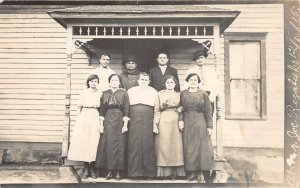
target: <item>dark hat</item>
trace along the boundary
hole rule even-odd
[[[124,59],[124,64],[125,64],[130,61],[136,62],[137,63],[136,57],[133,55],[129,55],[125,57],[127,58]]]
[[[200,49],[196,51],[193,55],[193,60],[195,61],[198,57],[202,56],[207,57],[208,55],[208,51],[209,51],[212,44],[211,41],[208,40],[202,43],[200,43]]]

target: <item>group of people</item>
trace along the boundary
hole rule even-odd
[[[138,71],[137,59],[129,54],[124,63],[125,70],[120,76],[109,68],[111,56],[107,53],[103,53],[100,57],[100,67],[93,70],[86,82],[87,88],[80,96],[79,103],[79,115],[71,139],[68,155],[68,160],[80,161],[84,162],[82,178],[92,177],[97,178],[103,171],[106,179],[114,178],[119,181],[125,175],[132,178],[152,178],[157,177],[171,179],[187,176],[188,181],[197,180],[204,183],[214,167],[214,156],[211,138],[213,130],[213,103],[217,94],[217,77],[214,71],[204,65],[211,42],[207,40],[195,54],[193,60],[197,65],[188,70],[185,79],[185,88],[180,93],[180,88],[177,70],[169,66],[169,58],[167,53],[161,51],[157,57],[158,65],[150,69],[148,73]]]

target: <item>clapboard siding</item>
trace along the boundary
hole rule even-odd
[[[227,32],[267,32],[266,43],[266,72],[267,120],[254,120],[250,121],[242,120],[225,120],[223,123],[223,142],[224,146],[247,147],[260,147],[283,148],[284,144],[284,71],[283,26],[283,5],[278,4],[276,5],[252,5],[249,4],[245,5],[213,5],[213,7],[227,8],[241,11],[241,13],[238,17],[226,31]],[[222,56],[221,62],[224,62],[224,56]],[[224,84],[224,78],[222,75],[219,79],[223,79]],[[224,50],[224,44],[222,44],[223,48]]]
[[[65,54],[66,44],[65,40],[66,36],[66,30],[58,24],[44,12],[37,14],[0,14],[0,123],[0,141],[46,142],[62,142],[62,130],[64,117],[66,65],[66,56]]]
[[[66,30],[57,23],[45,13],[51,9],[37,6],[37,13],[31,13],[27,10],[22,13],[0,14],[0,131],[0,141],[53,142],[61,142],[64,113],[66,66]],[[277,4],[252,4],[229,4],[227,5],[207,5],[211,7],[222,8],[242,11],[238,17],[225,32],[269,32],[266,39],[267,111],[267,119],[262,121],[256,120],[252,121],[242,120],[223,120],[223,146],[250,147],[266,147],[283,148],[283,111],[284,93],[283,26],[283,5]],[[73,56],[71,74],[71,134],[78,113],[77,108],[79,93],[84,89],[87,76],[96,65],[89,66],[83,51],[79,50]],[[183,85],[185,73],[188,68],[193,66],[192,55],[196,48],[181,45],[172,47],[170,59],[172,67],[177,68],[181,85]],[[211,65],[217,72],[219,77],[223,104],[225,88],[224,79],[225,75],[224,68],[224,41],[221,37],[220,52],[216,65]],[[112,52],[112,62],[111,66],[117,73],[121,73],[122,47],[116,47]],[[214,63],[214,59],[210,55],[207,63]],[[213,137],[215,146],[215,134]]]
[[[66,45],[64,41],[60,41],[62,42],[47,44],[49,43],[23,43],[19,42],[15,43],[9,43],[1,44],[1,50],[11,49],[22,50],[39,49],[39,50],[54,49],[65,49],[66,47]]]

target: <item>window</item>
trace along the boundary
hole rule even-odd
[[[266,64],[265,58],[266,54],[265,43],[266,33],[225,33],[225,83],[226,103],[225,114],[227,119],[266,119]]]

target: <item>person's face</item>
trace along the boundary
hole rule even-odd
[[[176,84],[175,83],[173,79],[172,78],[168,78],[170,79],[167,79],[165,85],[167,90],[173,90],[174,89]]]
[[[166,65],[167,64],[169,60],[166,54],[161,53],[161,54],[158,55],[157,61],[159,65]]]
[[[188,81],[189,87],[194,88],[198,86],[198,78],[195,74],[195,76],[192,76]]]
[[[117,77],[119,76],[113,76],[110,81],[110,87],[115,88],[119,88],[120,82],[119,78]]]
[[[138,82],[139,86],[143,87],[144,88],[148,86],[150,82],[149,76],[141,75],[140,74],[140,79],[139,77]]]
[[[206,63],[206,59],[204,55],[202,55],[198,57],[195,61],[198,66],[201,66]]]
[[[103,55],[101,56],[99,61],[101,66],[105,68],[109,65],[110,61],[110,57],[105,55]]]
[[[98,84],[98,79],[92,79],[94,80],[90,80],[89,83],[88,83],[90,88],[96,88]]]
[[[128,61],[125,65],[127,70],[134,70],[138,67],[137,66],[136,62],[132,61]]]

